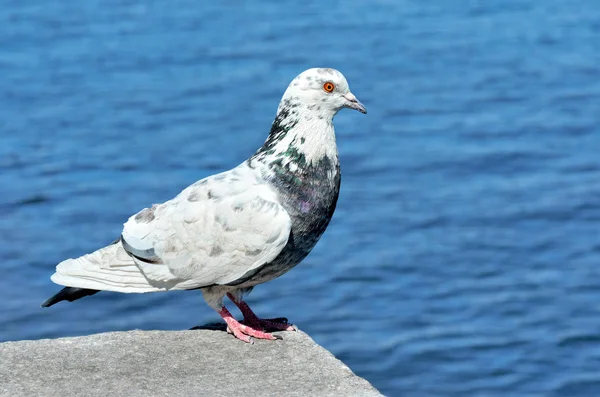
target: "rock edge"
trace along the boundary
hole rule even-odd
[[[369,382],[357,376],[345,365],[301,331],[278,333],[285,339],[277,341],[256,341],[253,346],[237,340],[222,330],[200,329],[185,331],[138,331],[103,333],[90,336],[0,343],[0,396],[44,396],[48,397],[93,396],[226,396],[245,395],[252,396],[275,395],[296,396],[382,396]]]

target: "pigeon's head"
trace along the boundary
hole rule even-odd
[[[316,112],[320,118],[332,118],[337,112],[343,108],[349,108],[357,110],[363,113],[367,113],[366,108],[350,91],[346,80],[342,73],[334,69],[328,68],[312,68],[303,72],[292,81],[284,94],[280,107],[295,107],[302,106],[312,112]]]

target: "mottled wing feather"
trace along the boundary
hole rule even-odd
[[[189,187],[172,200],[145,210],[130,218],[124,227],[122,237],[124,245],[146,277],[152,281],[164,283],[171,289],[187,289],[216,284],[226,284],[234,282],[249,272],[275,259],[287,243],[291,228],[291,218],[279,203],[275,193],[266,185],[258,183],[256,178],[238,174],[252,170],[234,170],[210,177]]]

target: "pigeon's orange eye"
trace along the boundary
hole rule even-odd
[[[323,88],[326,92],[330,93],[335,89],[335,85],[331,82],[327,82],[323,84]]]

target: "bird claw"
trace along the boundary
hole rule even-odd
[[[227,329],[227,333],[231,334],[236,338],[246,343],[248,343],[252,345],[254,344],[254,341],[252,337],[245,334],[238,329],[236,329],[232,330],[228,325]]]
[[[273,340],[282,339],[281,336],[267,333],[262,330],[256,328],[239,322],[234,318],[231,315],[224,307],[220,312],[227,324],[227,332],[234,335],[236,338],[241,340],[247,343],[253,344],[253,338],[260,339]]]
[[[282,317],[267,319],[259,319],[256,315],[250,308],[247,303],[242,300],[237,298],[229,292],[227,295],[238,307],[244,316],[243,322],[238,322],[224,306],[220,309],[219,313],[225,320],[228,326],[236,337],[247,342],[247,336],[251,336],[260,339],[269,339],[267,340],[284,339],[280,336],[269,333],[275,331],[299,331],[296,326],[288,323],[288,318]]]

